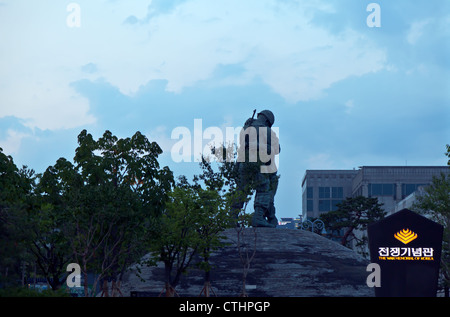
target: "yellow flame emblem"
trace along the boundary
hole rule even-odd
[[[416,239],[418,237],[416,233],[413,232],[409,229],[404,229],[395,234],[394,235],[395,238],[405,244],[407,244],[412,241]]]

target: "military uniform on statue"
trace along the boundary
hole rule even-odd
[[[266,227],[275,228],[278,223],[275,213],[274,199],[278,185],[278,180],[277,169],[274,158],[280,151],[279,141],[277,136],[271,128],[274,124],[275,118],[272,112],[268,110],[264,110],[257,114],[257,118],[249,118],[245,123],[240,135],[240,142],[236,167],[238,176],[237,179],[237,191],[242,193],[239,200],[233,206],[233,210],[238,214],[252,190],[256,191],[254,203],[254,215],[252,221],[252,227]]]

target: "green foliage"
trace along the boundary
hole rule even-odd
[[[212,252],[225,245],[222,234],[223,230],[229,227],[231,222],[230,211],[229,213],[231,203],[229,194],[233,187],[231,175],[232,164],[224,161],[219,164],[217,172],[210,161],[203,157],[200,167],[202,172],[194,177],[192,184],[182,175],[170,194],[157,227],[157,238],[149,241],[152,250],[165,265],[165,282],[166,296],[172,296],[175,292],[175,288],[179,281],[181,274],[187,272],[189,268],[195,266],[205,271],[205,285],[209,283],[209,272],[212,268],[209,259]]]
[[[64,281],[67,274],[65,270],[68,262],[76,262],[80,264],[84,275],[89,271],[97,272],[98,278],[107,277],[120,278],[128,265],[138,260],[148,249],[144,242],[154,231],[155,219],[161,214],[170,191],[173,185],[173,175],[168,167],[160,168],[157,157],[163,152],[158,144],[150,141],[138,131],[130,138],[120,139],[107,130],[97,141],[84,129],[78,136],[78,147],[75,152],[74,164],[61,157],[54,166],[49,166],[44,173],[34,176],[34,172],[24,168],[20,170],[14,165],[12,158],[0,152],[0,250],[2,254],[0,261],[0,276],[7,271],[16,281],[22,270],[26,270],[25,260],[32,265],[37,264],[40,275],[44,275],[54,289],[58,289]],[[23,246],[24,254],[19,256],[18,251],[19,246]],[[17,268],[13,277],[11,268]]]
[[[4,154],[0,147],[0,256],[0,282],[4,285],[10,285],[20,278],[21,274],[20,270],[22,262],[29,259],[30,255],[27,252],[25,241],[27,236],[21,228],[22,220],[30,204],[33,193],[34,175],[34,171],[28,169],[24,166],[22,169],[18,169],[14,162],[12,157]]]
[[[354,240],[355,242],[355,246],[364,250],[364,247],[367,243],[367,237],[361,233],[366,231],[368,224],[381,220],[386,214],[381,207],[382,207],[377,198],[369,198],[362,196],[357,196],[359,197],[345,199],[342,203],[337,204],[337,210],[320,215],[320,219],[325,223],[325,227],[327,230],[332,232],[332,237],[340,237],[342,245],[350,247],[350,243]]]
[[[200,165],[202,173],[194,177],[194,183],[198,186],[202,186],[198,183],[204,183],[201,185],[208,189],[219,193],[225,209],[229,211],[228,218],[228,225],[231,227],[238,225],[245,227],[250,225],[252,215],[246,214],[246,207],[255,191],[255,189],[260,183],[259,174],[260,164],[256,163],[246,163],[245,174],[244,178],[246,179],[247,183],[244,188],[238,189],[237,183],[239,177],[241,177],[236,160],[237,156],[237,149],[231,145],[221,145],[220,147],[212,148],[211,152],[213,156],[212,159],[203,157]],[[234,210],[236,202],[244,202],[244,208],[241,210]]]
[[[82,265],[84,272],[89,268],[99,273],[99,279],[105,277],[120,278],[127,266],[137,261],[147,250],[144,242],[149,234],[153,231],[154,218],[160,215],[173,182],[172,172],[166,167],[161,169],[157,159],[162,152],[157,142],[151,142],[138,131],[131,138],[119,139],[108,130],[96,141],[84,129],[78,137],[79,146],[75,152],[75,168],[81,180],[81,186],[74,189],[69,196],[71,200],[70,211],[72,227],[75,231],[71,243],[78,262]]]
[[[228,227],[230,222],[230,216],[223,198],[218,192],[207,189],[197,188],[197,194],[202,204],[202,205],[199,211],[199,219],[197,232],[200,238],[199,242],[198,251],[202,259],[202,260],[198,265],[206,272],[210,271],[211,267],[209,260],[211,253],[224,245],[222,233],[224,229]]]
[[[166,202],[164,211],[157,224],[156,231],[159,234],[149,241],[150,247],[154,254],[165,266],[165,274],[166,292],[170,297],[173,293],[175,288],[178,283],[182,273],[186,272],[197,250],[200,243],[200,238],[196,229],[199,221],[199,212],[201,205],[199,198],[191,187],[178,184],[169,195],[169,199]]]
[[[28,209],[21,222],[20,227],[23,232],[27,234],[26,242],[28,251],[35,257],[33,262],[38,265],[41,274],[45,276],[53,290],[57,290],[64,284],[67,273],[66,268],[67,264],[73,261],[73,257],[72,250],[69,243],[68,234],[73,233],[66,230],[70,223],[67,210],[69,202],[68,196],[71,189],[80,183],[73,165],[64,158],[59,158],[55,165],[47,168],[45,172],[37,177],[38,182],[35,186],[32,206]]]
[[[423,195],[416,195],[417,201],[414,205],[414,208],[418,209],[423,213],[429,215],[433,220],[438,222],[446,227],[450,227],[450,175],[442,173],[439,177],[433,177],[431,185],[425,187]]]
[[[434,177],[430,186],[425,187],[424,193],[420,194],[416,196],[417,202],[411,207],[434,221],[443,225],[444,229],[441,260],[441,272],[443,276],[443,283],[447,290],[450,286],[450,175],[442,173],[439,177]]]

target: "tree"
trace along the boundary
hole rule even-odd
[[[27,250],[25,241],[28,235],[21,228],[23,216],[30,204],[30,200],[33,194],[33,187],[34,171],[30,170],[25,166],[21,169],[17,168],[12,157],[4,154],[2,148],[0,148],[0,255],[0,281],[6,285],[12,284],[17,280],[21,279],[23,284],[24,272],[23,267],[26,261],[31,260]]]
[[[199,221],[200,211],[202,204],[197,194],[191,186],[185,186],[185,182],[181,182],[174,187],[165,206],[162,216],[159,219],[156,229],[158,233],[158,237],[150,241],[150,246],[153,253],[158,259],[164,263],[165,271],[164,276],[165,286],[161,293],[165,292],[165,297],[172,297],[177,295],[175,289],[180,279],[182,273],[186,272],[197,251],[200,244],[200,240],[197,230]]]
[[[441,271],[443,278],[443,287],[445,291],[445,296],[449,297],[450,277],[450,174],[441,173],[440,177],[433,177],[431,185],[427,186],[422,193],[416,196],[417,201],[412,208],[444,226],[444,230],[441,260]]]
[[[350,247],[351,242],[355,241],[355,247],[360,248],[363,250],[367,243],[367,237],[364,235],[360,235],[361,232],[366,231],[368,224],[383,219],[386,214],[381,207],[383,206],[377,202],[379,199],[361,196],[353,198],[351,197],[346,199],[341,203],[336,205],[338,210],[322,214],[320,218],[325,224],[326,228],[332,231],[332,238],[336,236],[336,232],[344,231],[341,237],[341,243],[343,246]],[[363,255],[367,252],[362,251]]]
[[[38,265],[42,273],[53,290],[58,290],[65,282],[67,275],[66,268],[68,263],[73,262],[73,255],[68,236],[65,227],[68,223],[67,212],[68,202],[65,196],[69,190],[77,184],[80,185],[80,180],[74,169],[73,165],[64,158],[60,158],[54,166],[49,166],[43,174],[37,177],[38,181],[35,191],[34,202],[34,206],[28,210],[25,218],[23,227],[29,234],[29,239],[27,244],[30,251],[35,257]]]
[[[249,231],[243,226],[236,227],[237,237],[237,247],[239,256],[243,267],[242,276],[242,284],[240,297],[248,297],[246,290],[246,281],[249,270],[250,272],[251,263],[256,255],[257,243],[257,228],[251,228],[252,235],[246,235]]]
[[[246,208],[256,186],[255,182],[247,184],[246,188],[238,190],[237,181],[239,177],[236,164],[236,159],[237,153],[232,144],[227,146],[223,145],[211,149],[211,153],[215,161],[217,161],[217,171],[214,170],[213,163],[209,157],[202,157],[201,168],[203,173],[195,178],[196,181],[202,180],[207,189],[220,193],[219,198],[223,202],[225,213],[222,212],[222,217],[226,218],[225,227],[234,227],[237,235],[236,245],[240,260],[243,267],[241,297],[246,297],[246,280],[252,261],[256,254],[257,233],[256,228],[252,228],[252,234],[248,236],[246,228],[250,223],[251,216],[246,213]],[[235,210],[236,202],[245,201],[242,210]],[[206,271],[204,290],[209,284],[209,275]]]
[[[176,294],[175,288],[179,281],[181,274],[188,271],[189,267],[197,266],[205,272],[204,279],[204,286],[199,295],[209,296],[210,291],[214,292],[211,286],[210,273],[212,266],[209,261],[212,252],[226,244],[222,235],[223,229],[230,227],[230,208],[231,202],[228,196],[230,188],[230,179],[225,177],[227,169],[223,164],[219,164],[219,171],[215,171],[210,160],[203,156],[200,165],[201,171],[200,175],[195,175],[191,185],[184,175],[180,177],[177,184],[170,195],[170,199],[166,203],[166,208],[160,220],[158,230],[159,238],[151,242],[154,253],[158,255],[160,261],[164,262],[165,270],[165,296],[172,296]],[[199,256],[200,260],[196,261]]]
[[[157,159],[162,152],[157,142],[151,142],[138,131],[131,138],[119,139],[109,131],[105,131],[102,137],[95,141],[92,136],[84,129],[78,136],[79,146],[74,157],[75,167],[81,178],[82,184],[81,189],[73,191],[70,197],[71,201],[71,214],[74,231],[72,243],[75,256],[80,261],[85,278],[85,293],[87,293],[87,280],[88,262],[92,270],[97,272],[98,276],[94,284],[100,280],[112,279],[114,291],[120,292],[116,281],[120,282],[125,269],[139,258],[146,252],[144,242],[149,231],[149,227],[153,224],[152,218],[157,217],[161,212],[162,207],[173,182],[172,172],[166,167],[161,169]],[[103,294],[108,297],[107,283],[104,283]]]
[[[125,269],[143,255],[146,251],[144,241],[152,223],[152,218],[158,215],[173,181],[172,172],[166,167],[160,168],[157,159],[162,151],[156,142],[150,142],[138,131],[131,138],[119,139],[108,131],[97,141],[84,129],[78,136],[79,145],[75,152],[74,165],[63,157],[38,177],[32,208],[28,208],[27,214],[21,217],[23,230],[29,232],[27,243],[28,247],[35,256],[43,274],[47,277],[52,288],[56,289],[64,282],[66,264],[71,260],[80,264],[84,278],[85,296],[95,295],[88,290],[88,271],[97,273],[93,289],[100,280],[112,279],[113,291],[120,293],[120,282]],[[103,294],[109,296],[108,285],[104,282]]]
[[[209,261],[212,252],[225,245],[224,239],[222,232],[229,227],[232,220],[232,216],[230,212],[230,202],[227,195],[226,183],[228,186],[229,182],[224,176],[225,167],[222,165],[218,172],[215,172],[210,161],[203,157],[200,165],[202,173],[194,177],[194,183],[193,187],[202,202],[202,206],[199,217],[199,225],[197,231],[200,238],[200,244],[197,251],[202,259],[198,265],[205,272],[204,279],[204,286],[200,294],[204,294],[207,298],[211,289],[214,292],[211,286],[210,273],[212,267]]]
[[[81,265],[84,277],[85,296],[89,293],[87,275],[89,271],[98,274],[94,283],[94,287],[99,280],[109,278],[113,280],[113,290],[120,291],[115,282],[120,280],[126,268],[148,251],[144,242],[148,235],[153,232],[154,221],[161,213],[173,184],[173,175],[168,167],[160,168],[157,157],[163,152],[156,142],[151,142],[138,131],[131,138],[119,139],[107,130],[100,139],[96,140],[84,129],[78,136],[78,147],[75,152],[74,165],[63,157],[41,175],[34,176],[34,172],[25,168],[20,170],[15,166],[11,157],[4,155],[0,149],[0,246],[2,254],[0,261],[0,273],[11,274],[13,266],[18,274],[25,258],[34,255],[35,261],[53,289],[59,288],[64,281],[66,264],[70,261],[75,261]]]

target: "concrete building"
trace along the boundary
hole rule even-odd
[[[399,207],[399,203],[415,192],[420,188],[428,185],[432,182],[433,176],[438,176],[442,173],[448,174],[450,170],[448,166],[363,166],[356,170],[307,170],[302,181],[302,219],[317,218],[322,213],[336,210],[336,204],[342,202],[345,198],[350,197],[362,196],[369,197],[377,197],[379,202],[383,204],[384,210],[389,214],[395,212]]]
[[[357,170],[307,170],[302,182],[302,219],[317,218],[322,213],[334,210],[336,209],[336,204],[341,202],[347,197],[351,197],[353,180],[358,172]]]

